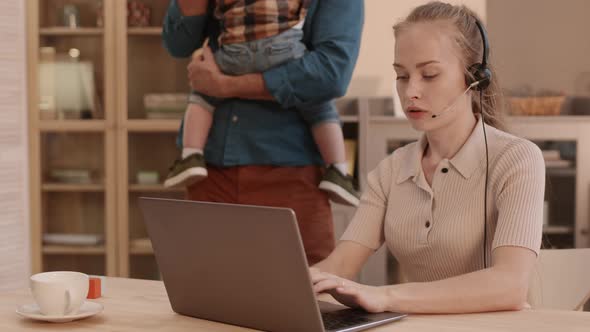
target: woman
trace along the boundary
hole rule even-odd
[[[406,19],[394,27],[396,41],[394,66],[397,76],[397,89],[402,105],[411,125],[424,133],[420,140],[397,150],[368,175],[368,187],[362,197],[360,206],[337,247],[327,258],[316,265],[310,270],[316,293],[328,292],[345,305],[362,308],[371,312],[394,311],[410,313],[459,313],[522,309],[526,307],[528,284],[541,244],[545,170],[541,151],[532,143],[501,131],[498,117],[501,105],[500,89],[487,60],[485,30],[479,28],[477,15],[465,7],[433,2],[416,8]],[[363,285],[351,281],[371,254],[384,243],[400,264],[401,270],[408,283],[378,287]]]

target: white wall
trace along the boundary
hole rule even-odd
[[[365,21],[359,58],[347,96],[391,96],[394,88],[394,73],[392,65],[394,61],[394,41],[392,28],[395,23],[407,16],[414,7],[429,2],[428,0],[365,0]],[[485,20],[486,14],[486,0],[453,0],[447,2],[455,4],[465,4],[476,12]]]
[[[0,1],[0,40],[3,44],[0,48],[0,291],[10,289],[28,286],[28,277],[30,273],[29,224],[28,204],[27,123],[26,88],[25,15],[24,1]]]
[[[508,89],[517,89],[528,85],[534,90],[549,89],[577,95],[590,95],[590,40],[587,35],[590,30],[590,0],[568,0],[564,1],[552,0],[488,0],[488,21],[491,47],[491,59],[497,67],[501,85]]]

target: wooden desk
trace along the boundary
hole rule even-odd
[[[103,304],[105,308],[102,313],[90,318],[63,324],[43,323],[22,318],[15,313],[16,307],[21,304],[32,303],[33,299],[28,290],[22,290],[10,293],[0,294],[0,331],[54,331],[58,330],[79,331],[185,331],[198,332],[203,331],[212,332],[253,331],[253,330],[192,318],[175,314],[171,308],[162,282],[116,278],[107,278],[107,293],[101,299],[93,300]],[[463,331],[467,332],[492,331],[517,331],[552,332],[557,331],[586,332],[590,330],[590,313],[562,311],[531,311],[492,313],[464,315],[450,315],[408,316],[401,321],[370,330],[403,332],[416,331]]]

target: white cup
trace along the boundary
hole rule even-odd
[[[88,275],[79,272],[67,271],[57,271],[36,274],[30,277],[30,286],[32,294],[39,307],[42,314],[49,316],[62,316],[75,314],[82,304],[87,296],[89,287],[89,280]]]

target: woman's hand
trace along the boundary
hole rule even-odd
[[[388,305],[388,296],[385,288],[363,285],[328,273],[322,272],[315,268],[310,268],[310,273],[314,291],[317,294],[325,292],[333,296],[339,302],[351,308],[361,308],[369,312],[375,313],[387,311]]]
[[[189,83],[192,89],[206,95],[219,98],[226,98],[231,97],[229,91],[230,86],[229,81],[229,77],[222,72],[216,62],[213,54],[209,46],[204,46],[201,52],[194,55],[187,68]]]

